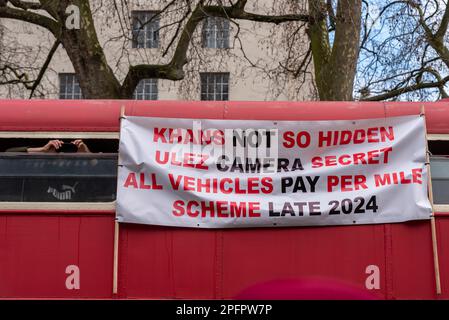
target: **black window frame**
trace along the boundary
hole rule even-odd
[[[83,99],[83,96],[78,77],[75,73],[58,73],[59,85],[59,99],[66,100],[74,100]],[[67,89],[70,85],[70,90]]]
[[[159,83],[158,79],[152,78],[145,78],[147,79],[142,79],[136,87],[135,92],[134,90],[133,98],[136,100],[158,100],[159,92]],[[147,89],[150,88],[149,92]]]
[[[200,101],[229,101],[229,94],[230,72],[201,72],[200,75]]]
[[[146,10],[133,10],[131,13],[131,25],[132,47],[133,49],[152,48],[160,48],[160,36],[159,32],[160,26],[160,11]]]
[[[202,44],[203,48],[222,49],[229,49],[230,47],[229,34],[230,36],[230,23],[228,19],[219,17],[215,17],[207,16],[204,20],[202,28]]]

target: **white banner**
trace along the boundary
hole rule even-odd
[[[418,115],[388,118],[350,121],[264,121],[242,120],[207,120],[127,117],[122,120],[118,179],[117,216],[119,222],[185,227],[216,228],[290,226],[370,224],[430,219],[431,207],[427,195],[426,145],[424,119]]]

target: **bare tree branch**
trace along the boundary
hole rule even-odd
[[[33,85],[30,90],[31,90],[29,98],[30,99],[32,98],[36,89],[39,85],[40,84],[45,73],[54,55],[60,44],[60,40],[56,40],[53,45],[36,79],[33,84]]]
[[[45,16],[29,11],[24,10],[22,9],[18,9],[6,6],[0,6],[0,18],[6,18],[18,20],[34,24],[45,28],[51,32],[55,35],[59,33],[58,32],[60,27],[58,22]]]
[[[362,101],[381,101],[390,99],[401,95],[407,93],[419,90],[433,88],[437,88],[444,91],[443,95],[447,96],[444,90],[444,86],[449,80],[449,76],[436,82],[420,83],[397,89],[386,92],[386,93],[374,96],[371,96],[360,99]]]
[[[187,62],[187,53],[194,33],[197,27],[202,20],[209,16],[229,19],[246,20],[277,24],[292,21],[300,21],[307,22],[311,20],[309,14],[294,14],[274,16],[272,15],[262,15],[251,13],[245,11],[246,0],[240,0],[231,6],[215,6],[211,5],[205,6],[201,0],[195,7],[181,32],[175,51],[171,60],[168,64],[162,65],[150,65],[146,64],[131,66],[127,75],[122,85],[121,94],[124,97],[130,96],[135,89],[140,80],[147,78],[156,78],[172,80],[180,80],[184,78],[184,72],[183,68]]]

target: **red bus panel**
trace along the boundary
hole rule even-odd
[[[436,295],[430,221],[395,224],[353,226],[214,230],[204,230],[120,224],[119,254],[118,295],[112,295],[114,235],[114,213],[89,211],[0,210],[0,298],[71,298],[226,299],[233,298],[246,288],[272,280],[317,278],[335,280],[366,290],[367,266],[379,267],[380,288],[369,291],[375,296],[382,299],[449,299],[449,219],[443,216],[437,218],[437,231],[442,294]],[[278,120],[319,120],[376,118],[420,113],[421,105],[425,105],[428,133],[449,134],[449,103],[307,102],[195,102],[165,101],[24,101],[0,100],[1,111],[0,132],[17,131],[118,132],[120,107],[126,106],[126,115],[186,118]],[[65,284],[69,276],[65,269],[72,264],[79,267],[80,288],[69,290]]]

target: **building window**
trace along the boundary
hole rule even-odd
[[[132,48],[159,48],[159,33],[160,17],[157,12],[151,11],[132,11]]]
[[[208,48],[229,48],[229,20],[222,18],[213,17],[209,17],[204,20],[203,29],[202,36],[203,34],[203,47]]]
[[[76,74],[69,73],[65,73],[63,74],[59,74],[59,98],[62,99],[83,99],[78,79],[76,75]]]
[[[201,100],[229,100],[229,73],[200,73],[201,83]]]
[[[134,93],[134,99],[139,100],[157,100],[158,98],[158,80],[156,79],[144,79],[139,82],[139,83]]]

